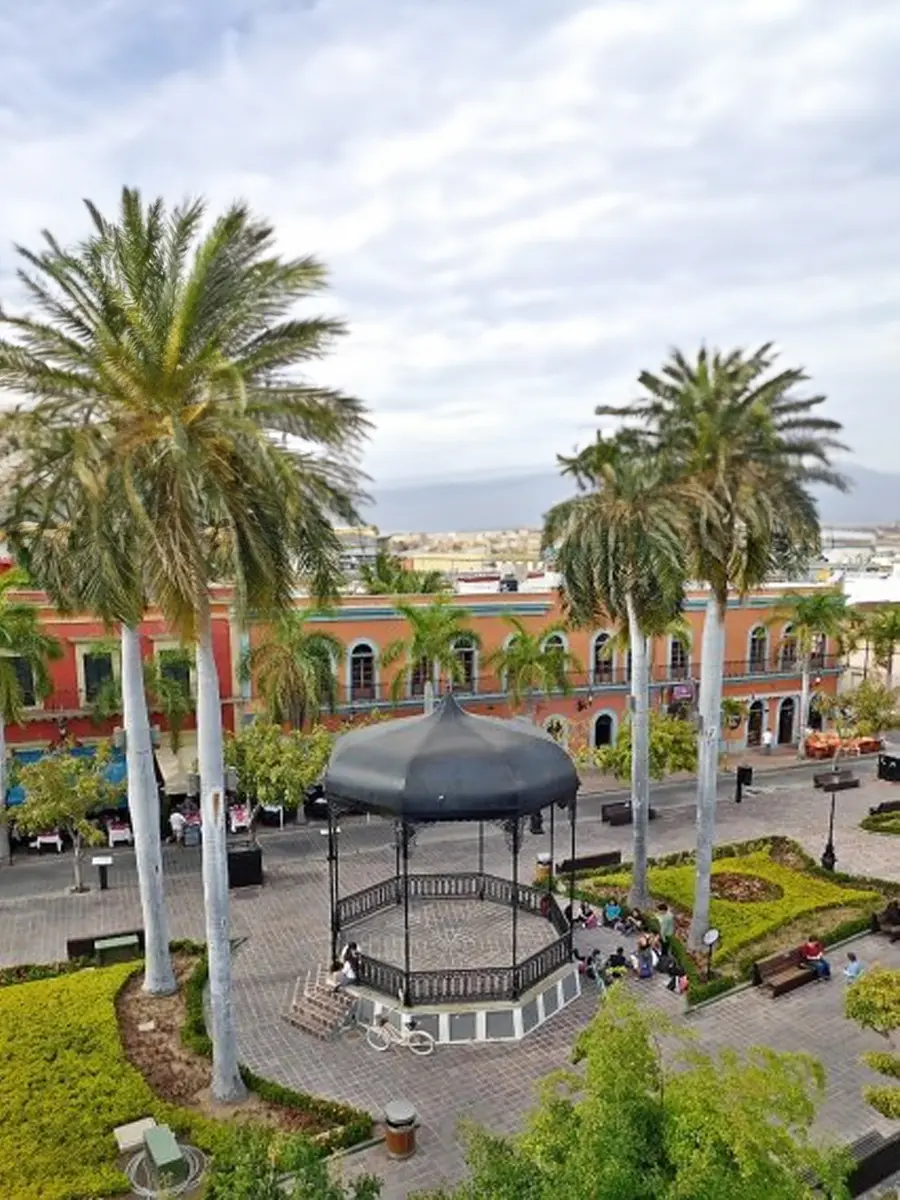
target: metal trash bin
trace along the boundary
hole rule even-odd
[[[753,783],[753,766],[746,764],[742,764],[737,767],[737,782],[742,787],[752,787]]]
[[[549,853],[544,852],[536,855],[536,866],[534,880],[535,886],[539,886],[548,881],[550,877],[551,857]]]
[[[385,1143],[388,1157],[394,1159],[407,1159],[415,1153],[415,1135],[417,1124],[417,1115],[412,1105],[406,1100],[396,1100],[387,1104],[384,1111],[384,1120],[386,1132]]]

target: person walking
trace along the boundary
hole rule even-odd
[[[763,752],[766,756],[771,755],[774,737],[771,729],[767,728],[762,732],[762,742]]]
[[[657,918],[659,935],[661,946],[661,954],[665,955],[669,953],[671,940],[675,932],[675,924],[674,915],[666,903],[661,903],[658,907],[658,914]]]

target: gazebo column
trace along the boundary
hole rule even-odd
[[[520,824],[518,819],[513,819],[512,824],[511,844],[512,854],[512,958],[513,978],[512,999],[518,999],[519,990],[518,969],[517,963],[518,953],[518,920],[519,898],[518,879],[519,857]]]
[[[333,807],[329,802],[328,807],[328,827],[327,831],[328,847],[327,853],[329,873],[330,941],[331,959],[332,965],[337,959],[340,934],[339,906],[339,868],[338,831],[335,825]]]
[[[409,829],[405,819],[401,824],[403,898],[404,912],[404,1003],[409,1005],[410,991],[410,937],[409,914],[409,873],[408,869],[409,849]]]
[[[555,804],[551,804],[550,811],[550,858],[548,884],[548,892],[551,899],[554,895],[555,889],[554,877],[555,863]]]
[[[394,827],[395,869],[394,875],[395,897],[396,904],[402,903],[403,893],[401,875],[401,846],[404,833],[404,822],[395,820]]]
[[[576,801],[574,797],[570,801],[569,810],[570,832],[570,860],[569,897],[569,912],[571,917],[569,929],[569,951],[571,956],[574,946],[574,902],[575,880],[576,838]]]
[[[479,899],[483,900],[485,892],[484,863],[484,821],[478,821],[478,864],[479,886]]]

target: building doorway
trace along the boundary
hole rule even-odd
[[[607,713],[602,713],[597,716],[594,725],[594,747],[598,748],[612,745],[613,739],[613,719],[611,715]]]
[[[791,696],[782,700],[779,708],[778,729],[777,741],[779,745],[790,745],[794,743],[795,711],[795,701]]]
[[[756,700],[751,703],[748,711],[747,730],[747,747],[757,747],[761,746],[763,728],[764,712],[764,706],[762,700]]]

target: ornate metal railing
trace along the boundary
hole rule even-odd
[[[409,875],[409,896],[419,899],[474,899],[482,898],[484,885],[482,880],[489,878],[476,872],[463,873],[434,874],[424,875]],[[402,891],[402,877],[396,881]]]
[[[385,908],[394,906],[400,898],[398,891],[398,880],[391,878],[339,899],[337,909],[339,927],[342,928]]]
[[[410,897],[417,899],[484,899],[508,906],[513,904],[514,886],[511,880],[476,872],[409,875],[408,880]],[[392,877],[386,880],[339,899],[338,904],[338,919],[341,928],[403,901],[403,877]],[[525,883],[518,883],[516,891],[519,909],[553,920],[547,905],[548,893]]]
[[[564,936],[559,937],[556,941],[545,947],[515,967],[516,983],[516,993],[520,995],[551,975],[570,961],[569,935],[567,931]]]
[[[358,982],[392,998],[400,999],[405,991],[405,977],[403,969],[393,964],[389,964],[366,955],[360,955],[359,961]]]

